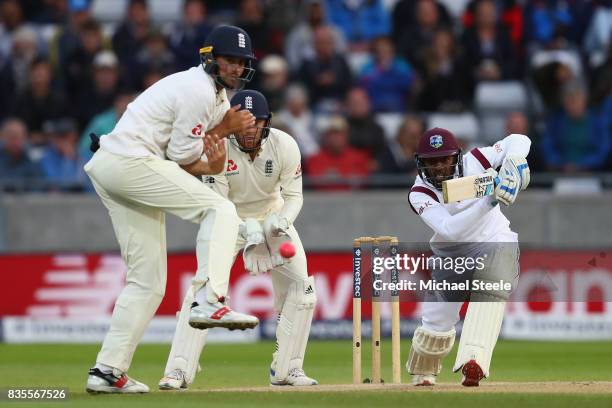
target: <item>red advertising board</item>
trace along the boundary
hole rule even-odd
[[[605,252],[575,251],[523,251],[521,258],[521,296],[530,297],[537,301],[525,301],[509,302],[503,335],[516,338],[612,338],[612,303],[608,302],[612,297],[612,256]],[[114,302],[122,288],[125,276],[125,265],[118,254],[76,254],[14,255],[0,256],[0,271],[4,281],[0,288],[0,318],[9,316],[52,319],[87,319],[110,316]],[[316,321],[335,321],[351,319],[352,275],[351,253],[312,253],[308,255],[309,273],[315,276],[318,302],[315,317]],[[271,317],[273,301],[272,284],[268,275],[251,276],[245,272],[240,258],[232,270],[230,296],[232,307],[243,312],[256,314],[261,318]],[[196,260],[194,254],[171,254],[168,258],[168,274],[166,296],[158,311],[159,317],[173,317],[180,306],[182,295],[188,286],[196,268]],[[420,310],[419,303],[402,303],[402,316],[406,319],[417,318]],[[554,290],[543,297],[536,295],[543,285],[554,286]],[[383,304],[382,311],[383,317],[390,316],[390,308]],[[366,318],[369,314],[367,304],[363,311]]]

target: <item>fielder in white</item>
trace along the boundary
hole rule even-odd
[[[271,271],[275,300],[275,309],[279,314],[277,330],[277,349],[274,353],[270,369],[270,381],[272,385],[308,386],[317,384],[317,380],[307,377],[302,368],[316,300],[314,278],[308,275],[305,252],[293,224],[301,209],[303,200],[302,195],[301,158],[297,144],[291,136],[277,129],[269,127],[271,117],[265,97],[257,91],[246,90],[238,93],[232,98],[232,105],[240,105],[252,112],[257,119],[257,125],[245,131],[238,132],[226,142],[228,157],[225,175],[205,177],[206,185],[235,204],[239,215],[243,222],[236,245],[232,248],[234,257],[244,248],[243,256],[246,269],[253,275]],[[194,380],[201,352],[205,344],[207,332],[193,329],[186,321],[193,298],[188,294],[179,313],[177,327],[164,375],[159,384],[161,390],[175,390],[187,388]],[[288,240],[296,247],[296,255],[289,260],[285,260],[279,253],[279,246]]]
[[[529,186],[530,174],[526,158],[530,149],[530,139],[525,135],[511,134],[491,147],[477,148],[463,155],[452,133],[445,129],[435,128],[429,130],[421,137],[416,156],[418,175],[409,195],[410,206],[435,233],[430,241],[435,256],[464,256],[477,257],[487,253],[486,267],[474,275],[480,279],[489,282],[506,281],[516,283],[519,272],[518,236],[510,228],[508,219],[502,214],[498,201],[508,206],[515,202],[518,192]],[[477,386],[482,378],[488,377],[492,353],[500,331],[509,291],[472,291],[453,371],[463,373],[463,386]],[[455,326],[458,321],[462,302],[434,301],[423,303],[422,325],[415,330],[412,346],[406,366],[415,385],[434,385],[442,366],[442,360],[452,349],[455,338]],[[497,174],[494,169],[501,167],[498,174],[501,181],[492,196],[444,204],[442,197],[442,181],[457,177],[479,174],[487,171]],[[453,253],[440,248],[449,248],[448,243],[460,243],[461,253]]]
[[[147,386],[127,376],[135,349],[164,296],[167,270],[165,216],[167,212],[200,225],[196,248],[198,267],[190,293],[205,288],[206,302],[192,310],[187,320],[202,327],[253,328],[259,323],[256,317],[234,312],[225,305],[229,276],[240,220],[232,202],[205,186],[195,176],[217,174],[223,171],[226,162],[225,137],[237,130],[251,128],[255,122],[254,116],[247,111],[238,111],[238,107],[230,108],[225,89],[238,89],[251,79],[253,71],[250,67],[253,56],[250,39],[244,30],[230,26],[221,26],[212,31],[202,52],[203,64],[164,78],[146,90],[130,104],[112,132],[100,138],[100,147],[85,167],[101,200],[108,209],[123,258],[127,266],[126,284],[115,304],[110,327],[96,361],[96,365],[90,370],[86,388],[89,393],[140,393],[150,391]],[[204,135],[207,130],[216,135]]]

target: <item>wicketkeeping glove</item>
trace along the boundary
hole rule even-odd
[[[504,160],[500,170],[500,174],[506,174],[506,171],[513,173],[519,184],[520,190],[525,190],[529,184],[530,180],[530,170],[527,162],[525,158],[518,156],[507,156]]]
[[[279,253],[279,247],[286,242],[292,242],[291,237],[288,235],[289,223],[286,218],[280,218],[277,214],[273,213],[266,217],[263,224],[263,228],[267,245],[269,250],[273,266],[279,266],[284,264],[285,260]]]
[[[273,267],[270,252],[267,247],[263,230],[261,224],[256,220],[252,218],[247,218],[244,223],[240,225],[240,233],[246,242],[243,252],[243,259],[246,270],[252,275],[269,272]]]

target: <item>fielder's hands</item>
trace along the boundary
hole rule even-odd
[[[291,237],[288,235],[289,223],[286,218],[279,218],[278,214],[273,213],[266,217],[263,224],[263,228],[265,235],[265,237],[272,261],[273,266],[279,266],[284,264],[285,260],[281,255],[278,248],[285,242],[292,242]]]
[[[212,135],[206,134],[204,138],[204,152],[206,155],[211,174],[218,174],[225,170],[226,153],[225,146],[225,142],[222,138],[221,141],[216,134]]]
[[[265,241],[264,232],[260,223],[256,220],[252,218],[247,218],[244,223],[240,225],[240,233],[246,241],[243,253],[244,266],[251,275],[257,275],[261,273],[269,272],[273,267],[269,251]]]
[[[530,180],[530,170],[527,162],[525,158],[518,156],[509,156],[504,159],[500,172],[501,174],[505,174],[507,171],[512,173],[519,182],[520,190],[525,190],[529,184]]]
[[[226,134],[225,136],[239,132],[244,131],[249,128],[255,126],[256,120],[254,116],[250,111],[245,109],[239,110],[242,105],[235,105],[228,110],[225,115],[221,123],[221,125],[224,130]]]

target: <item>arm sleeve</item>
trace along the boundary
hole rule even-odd
[[[511,134],[497,142],[492,146],[480,148],[478,149],[486,158],[494,169],[502,165],[504,158],[508,156],[517,156],[526,158],[530,151],[531,141],[526,135],[518,134]]]
[[[193,90],[185,90],[178,93],[174,104],[175,118],[172,126],[172,130],[166,152],[167,157],[171,160],[183,165],[192,163],[203,155],[203,137],[205,132],[209,126],[210,118],[210,113],[207,108],[208,102],[205,98],[201,98],[199,94]]]
[[[284,203],[279,215],[282,218],[286,218],[291,225],[299,214],[303,203],[302,186],[302,180],[301,157],[297,143],[287,135],[287,142],[282,153],[284,156],[283,165],[280,176],[281,193]]]
[[[457,241],[467,231],[471,229],[476,222],[485,214],[494,208],[491,204],[491,197],[484,197],[471,206],[467,209],[452,216],[442,204],[435,201],[427,195],[422,193],[412,192],[409,196],[410,203],[428,226],[436,233],[452,241]]]
[[[205,185],[206,185],[219,194],[223,197],[229,199],[229,184],[226,176],[222,173],[221,175],[209,176],[204,176],[203,180]]]

